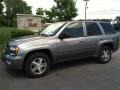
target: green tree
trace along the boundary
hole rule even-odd
[[[3,0],[0,0],[0,26],[6,25],[5,24],[5,20],[3,12],[3,8],[4,8],[3,4]]]
[[[117,16],[115,19],[115,20],[120,21],[120,16]]]
[[[54,0],[56,4],[56,6],[53,6],[52,11],[55,12],[54,16],[57,16],[59,21],[66,21],[70,20],[75,17],[77,16],[77,9],[75,7],[75,1],[73,0]]]
[[[116,23],[114,26],[117,31],[120,31],[120,16],[118,16],[114,19],[117,21],[117,25]]]
[[[44,10],[45,16],[46,17],[44,17],[46,22],[53,22],[58,21],[58,18],[56,19],[57,16],[55,11],[53,10],[53,6],[51,10]]]
[[[3,3],[2,5],[3,0],[0,0],[0,15],[4,14],[3,13]]]
[[[53,16],[52,14],[54,13],[50,11],[53,9],[50,10],[47,10],[42,8],[38,8],[36,11],[37,16],[38,15],[41,15],[41,21],[42,23],[49,22],[53,22],[53,18],[52,20]]]
[[[46,22],[46,17],[44,16],[45,12],[46,11],[42,8],[38,8],[36,11],[36,15],[41,15],[41,22],[44,23]]]
[[[44,15],[44,11],[43,8],[39,8],[36,10],[36,14],[39,15]]]
[[[6,13],[5,11],[6,15],[6,18],[8,22],[8,25],[13,26],[17,24],[15,24],[16,22],[16,14],[31,14],[32,13],[31,8],[31,6],[28,6],[26,2],[22,0],[4,0],[6,8]]]
[[[77,9],[75,7],[75,1],[73,0],[55,0],[53,1],[57,4],[55,5],[49,10],[44,10],[40,8],[37,9],[37,13],[35,14],[42,15],[44,16],[44,21],[47,22],[63,21],[69,21],[73,18],[77,16]]]

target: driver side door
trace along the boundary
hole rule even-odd
[[[58,60],[63,61],[74,59],[81,58],[79,57],[84,57],[85,42],[84,31],[82,22],[75,22],[77,23],[72,23],[67,26],[66,27],[61,33],[61,34],[63,33],[65,33],[70,36],[68,38],[60,39],[57,40],[58,54]]]

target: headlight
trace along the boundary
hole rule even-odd
[[[15,46],[10,46],[10,55],[14,55],[12,56],[17,55],[18,55],[19,49],[19,47]]]

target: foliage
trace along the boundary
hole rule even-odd
[[[44,18],[45,11],[47,11],[42,8],[38,8],[36,11],[36,15],[41,15],[41,22],[43,23],[47,22],[47,20],[45,16]]]
[[[100,19],[100,21],[109,22],[113,21],[111,20],[113,19]]]
[[[29,30],[21,30],[16,28],[6,27],[0,27],[0,44],[3,44],[13,38],[27,35],[32,35],[35,33]]]
[[[113,20],[111,19],[87,19],[90,21],[99,21],[110,22]],[[80,19],[80,21],[81,21],[81,20]]]
[[[12,30],[11,33],[12,38],[20,37],[23,36],[30,35],[34,35],[34,32],[29,30]]]
[[[118,16],[114,19],[117,21],[120,21],[120,16]]]
[[[0,26],[2,26],[4,24],[5,20],[3,14],[3,7],[4,9],[3,4],[3,0],[0,0]]]
[[[2,5],[3,0],[0,0],[0,15],[4,14],[3,13],[3,3]]]
[[[114,26],[117,31],[120,31],[120,16],[118,16],[114,19],[117,21],[117,25],[116,23]]]
[[[54,0],[56,4],[56,6],[53,6],[52,11],[56,13],[54,14],[58,16],[58,20],[63,21],[65,20],[66,21],[70,20],[75,17],[77,16],[77,9],[75,7],[75,1],[73,0]]]
[[[0,26],[0,54],[1,54],[1,52],[4,49],[4,44],[14,37],[11,36],[11,32],[13,32],[18,30],[19,31],[17,28],[7,27],[5,26],[3,27],[3,26]],[[22,32],[22,30],[20,30]],[[27,36],[28,34],[26,34]],[[23,31],[24,32],[24,30]],[[31,32],[31,31],[30,32]],[[31,33],[32,34],[32,33]]]
[[[39,8],[36,10],[36,14],[39,15],[44,15],[44,11],[43,8]]]
[[[6,26],[6,22],[7,22],[4,15],[1,15],[0,18],[0,26]]]
[[[45,16],[44,19],[45,22],[49,22],[60,21],[68,21],[77,16],[77,9],[75,7],[75,1],[73,0],[55,0],[53,1],[57,4],[55,5],[49,10],[43,10],[42,8],[38,8],[37,11],[36,15],[37,14],[40,15],[44,15]]]
[[[11,34],[10,33],[12,30],[16,30],[16,28],[4,27],[0,27],[0,44],[3,44],[11,39]]]
[[[8,20],[8,25],[11,26],[15,26],[16,24],[15,25],[16,21],[16,14],[31,14],[32,13],[30,5],[29,7],[26,2],[22,0],[4,0],[6,8],[6,13],[5,11],[7,22]]]
[[[120,29],[120,22],[116,23],[118,24],[114,24],[114,27],[116,31],[119,31]]]

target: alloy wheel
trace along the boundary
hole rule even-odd
[[[111,51],[106,49],[104,51],[103,49],[102,56],[102,60],[105,61],[105,62],[110,60],[111,56]]]
[[[41,74],[45,72],[47,68],[47,63],[45,59],[46,58],[36,58],[32,61],[31,65],[31,69],[32,73],[37,74],[35,75]]]

